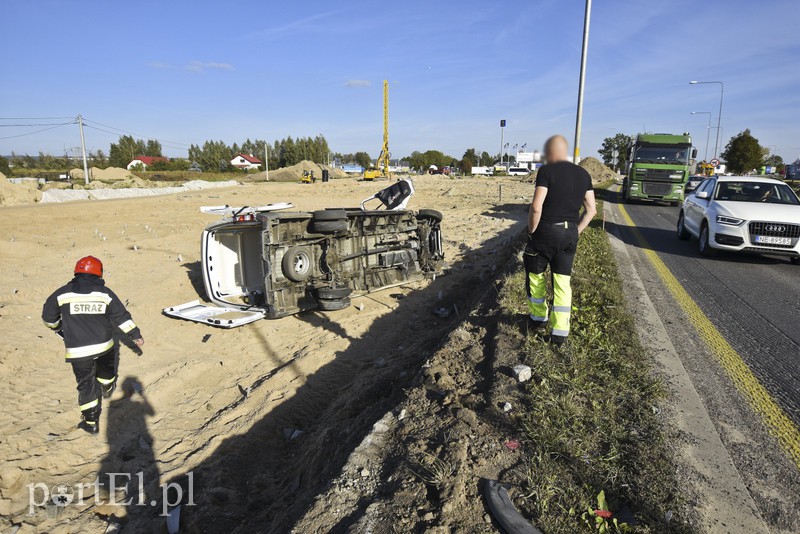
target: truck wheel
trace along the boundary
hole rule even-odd
[[[671,201],[670,204],[673,207],[678,207],[680,204],[680,202],[678,201]]]
[[[443,214],[437,210],[429,209],[420,209],[417,215],[418,219],[422,218],[423,219],[430,219],[440,223],[443,219]]]
[[[344,220],[335,220],[313,221],[311,226],[311,230],[316,233],[327,234],[332,234],[347,231],[349,227],[348,222],[345,218]]]
[[[691,235],[685,227],[685,221],[684,212],[680,212],[677,224],[677,237],[681,240],[690,240]]]
[[[351,305],[351,300],[348,298],[340,298],[342,299],[328,300],[322,300],[318,301],[317,305],[319,310],[324,311],[336,311],[344,309]]]
[[[312,272],[312,256],[308,247],[298,246],[288,248],[282,259],[282,272],[286,278],[294,282],[302,282],[309,278]]]
[[[710,242],[710,233],[709,229],[708,224],[704,222],[700,230],[699,243],[698,245],[700,254],[705,257],[713,257],[717,251],[711,247]]]
[[[337,300],[347,298],[352,293],[352,289],[348,287],[337,287],[333,288],[327,287],[323,287],[317,289],[316,293],[319,300]]]
[[[333,221],[346,220],[347,216],[346,211],[342,209],[328,209],[326,210],[320,210],[312,212],[312,219],[314,222],[321,221]]]

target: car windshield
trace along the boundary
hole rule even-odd
[[[725,201],[748,202],[757,202],[777,204],[800,205],[800,201],[788,185],[780,183],[773,184],[773,183],[741,181],[725,182],[720,183],[715,198],[716,200]]]
[[[663,164],[667,163],[684,165],[688,164],[689,147],[682,147],[671,145],[673,146],[640,146],[636,148],[634,161],[642,163],[659,163]]]

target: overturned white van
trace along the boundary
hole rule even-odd
[[[163,309],[166,315],[226,328],[236,327],[264,318],[279,318],[306,310],[333,311],[349,307],[351,297],[425,278],[440,270],[443,258],[441,225],[442,213],[428,209],[413,211],[404,208],[414,191],[412,182],[405,178],[365,200],[359,208],[334,208],[310,212],[291,212],[289,204],[236,208],[226,206],[209,208],[203,211],[224,213],[223,219],[206,227],[201,236],[201,266],[205,290],[212,306],[198,300]],[[374,199],[381,201],[383,209],[368,210],[365,204]]]

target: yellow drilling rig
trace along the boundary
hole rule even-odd
[[[380,155],[378,157],[375,169],[369,169],[364,171],[364,179],[369,181],[381,178],[389,179],[390,175],[389,170],[390,161],[389,142],[389,116],[388,112],[389,98],[389,85],[388,80],[384,80],[383,85],[383,143]]]

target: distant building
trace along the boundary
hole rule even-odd
[[[145,170],[151,165],[155,162],[169,162],[169,159],[164,157],[159,156],[155,157],[151,156],[138,156],[129,163],[126,167],[129,171],[138,166]]]
[[[230,162],[233,167],[244,170],[259,169],[263,162],[259,159],[255,157],[251,154],[249,155],[240,153],[235,156]]]

